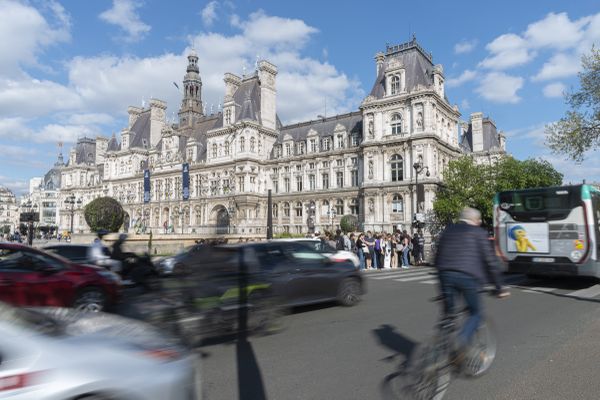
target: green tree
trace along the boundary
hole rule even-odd
[[[582,161],[589,150],[600,148],[600,50],[592,46],[590,54],[582,56],[582,71],[578,74],[581,88],[577,91],[565,94],[565,100],[570,109],[565,116],[555,123],[546,126],[546,143],[557,154],[564,154],[576,161]]]
[[[561,184],[563,175],[554,169],[548,161],[540,159],[529,159],[522,161],[507,156],[494,165],[477,165],[469,155],[450,162],[444,174],[444,183],[439,189],[433,205],[434,213],[432,226],[440,228],[456,220],[462,208],[466,206],[474,207],[481,211],[485,226],[491,226],[493,218],[493,200],[495,193],[502,191],[528,188],[556,186]]]
[[[358,228],[358,218],[354,215],[344,215],[340,220],[340,227],[342,231],[347,232],[355,232]]]
[[[84,216],[87,224],[93,232],[97,232],[103,230],[110,232],[117,232],[123,224],[125,213],[120,203],[116,200],[110,197],[102,197],[94,200],[86,205],[84,211]]]

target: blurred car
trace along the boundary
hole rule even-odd
[[[78,264],[82,264],[95,265],[106,268],[116,273],[120,273],[122,270],[122,263],[119,261],[111,258],[111,253],[108,247],[104,246],[102,247],[102,251],[105,258],[101,259],[98,259],[93,256],[92,247],[91,245],[77,244],[54,244],[42,248],[46,251],[60,256]]]
[[[48,306],[71,307],[93,311],[99,311],[116,304],[119,298],[121,286],[120,277],[116,274],[98,266],[75,264],[61,257],[30,247],[18,244],[6,243],[0,243],[0,300],[19,306]]]
[[[337,250],[329,245],[325,242],[317,238],[299,238],[297,239],[275,239],[278,241],[290,241],[303,244],[308,245],[312,247],[318,252],[328,257],[334,261],[339,261],[346,260],[352,262],[356,268],[359,268],[360,263],[357,255],[350,251],[341,250]]]
[[[199,392],[196,387],[199,371],[196,357],[188,354],[173,340],[160,334],[155,328],[142,322],[103,313],[84,313],[73,310],[58,308],[34,309],[20,309],[0,302],[0,398],[8,398],[16,400],[111,400],[115,399],[124,400],[190,400],[198,398]]]

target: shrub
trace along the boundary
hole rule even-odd
[[[84,215],[86,222],[93,232],[97,232],[103,230],[110,232],[117,232],[123,224],[125,213],[120,203],[116,200],[110,197],[102,197],[94,200],[85,206]]]
[[[355,232],[358,228],[358,218],[354,215],[345,215],[341,218],[340,223],[340,227],[342,231],[347,232]]]

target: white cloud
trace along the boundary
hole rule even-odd
[[[544,64],[542,68],[532,79],[535,81],[540,81],[568,77],[577,74],[579,71],[581,63],[580,58],[572,54],[557,53],[553,56]]]
[[[551,98],[562,97],[565,91],[566,91],[566,87],[563,83],[559,82],[555,82],[557,83],[553,83],[546,85],[543,89],[543,93],[545,97]]]
[[[11,0],[0,1],[0,37],[4,38],[0,42],[0,73],[4,76],[19,76],[21,72],[20,67],[24,65],[36,65],[38,53],[48,47],[55,44],[68,41],[70,37],[70,18],[61,5],[53,1],[43,3],[47,6],[39,10],[26,4]],[[41,12],[47,11],[48,20]]]
[[[113,7],[99,14],[99,18],[105,22],[118,26],[126,33],[125,40],[129,42],[135,42],[141,40],[152,28],[141,20],[136,10],[136,9],[141,6],[140,2],[133,0],[113,0]]]
[[[581,29],[589,22],[587,17],[576,21],[571,21],[565,12],[558,14],[550,13],[543,19],[530,24],[524,34],[524,36],[531,47],[538,48],[545,47],[559,49],[565,49],[574,47],[584,37],[584,31]]]
[[[468,100],[467,99],[463,99],[461,102],[461,109],[464,110],[469,110],[470,108],[470,104]]]
[[[102,133],[102,130],[97,126],[93,124],[64,124],[52,123],[44,125],[39,128],[31,127],[36,125],[35,120],[30,120],[22,118],[6,118],[0,120],[0,137],[12,139],[18,138],[19,141],[30,141],[36,143],[56,143],[60,141],[70,143],[74,142],[81,137],[94,137]]]
[[[476,39],[468,40],[464,39],[459,42],[460,43],[455,44],[454,49],[455,54],[463,54],[471,52],[476,46],[478,42]]]
[[[465,70],[459,77],[455,78],[449,78],[446,82],[446,86],[449,87],[457,87],[463,84],[476,78],[477,76],[477,72],[472,70]]]
[[[491,53],[491,56],[484,59],[479,65],[482,67],[490,69],[501,70],[528,63],[531,60],[535,57],[535,53],[528,49],[528,44],[524,39],[517,35],[511,33],[502,35],[495,39],[490,43],[486,45],[486,49]]]
[[[4,176],[0,176],[0,185],[6,187],[10,190],[18,197],[23,195],[27,193],[29,189],[29,180],[17,180],[12,177]]]
[[[563,184],[573,184],[582,183],[584,180],[589,183],[595,182],[600,184],[600,166],[597,161],[600,157],[600,151],[592,151],[587,153],[584,161],[580,163],[570,160],[564,156],[553,154],[544,154],[540,157],[552,163],[553,167],[564,175],[563,180]]]
[[[520,101],[520,97],[517,95],[517,91],[522,88],[524,80],[522,77],[508,75],[501,72],[491,72],[484,76],[476,90],[476,92],[489,101],[500,103],[516,103]]]
[[[112,116],[105,113],[85,113],[81,114],[70,114],[66,120],[67,123],[77,125],[82,125],[93,124],[106,125],[114,123],[114,119]]]
[[[219,19],[218,18],[216,11],[217,5],[218,7],[218,2],[216,1],[210,1],[202,10],[200,14],[204,25],[206,27],[211,27],[215,20]]]

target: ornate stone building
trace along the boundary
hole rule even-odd
[[[130,217],[129,226],[143,226],[155,232],[167,230],[204,235],[219,233],[264,235],[266,231],[268,189],[272,190],[274,232],[304,233],[311,227],[320,231],[337,226],[342,215],[355,214],[365,230],[409,229],[418,195],[418,210],[423,213],[431,209],[434,196],[448,162],[467,150],[464,137],[459,146],[459,110],[450,104],[445,93],[443,69],[414,39],[410,42],[386,48],[385,52],[376,54],[376,74],[371,92],[354,112],[283,126],[277,114],[277,66],[261,60],[252,74],[240,77],[230,73],[225,74],[223,111],[216,114],[205,115],[202,104],[202,83],[195,53],[190,54],[183,82],[183,97],[176,124],[167,122],[165,118],[166,103],[153,99],[147,108],[129,107],[129,122],[118,138],[81,139],[70,152],[68,164],[61,169],[61,206],[71,194],[85,203],[98,196],[107,195],[119,199]],[[182,163],[190,163],[189,200],[183,200],[182,191]],[[143,172],[146,168],[150,171],[151,194],[149,203],[143,203]],[[74,211],[75,231],[87,231],[80,209]],[[70,213],[63,209],[60,221],[61,229],[68,228]],[[420,190],[415,190],[415,162],[424,167],[418,177]],[[484,141],[482,152],[490,150],[490,143]],[[480,151],[479,147],[471,147],[472,152]]]

